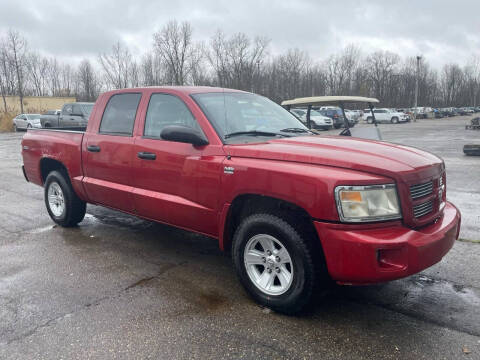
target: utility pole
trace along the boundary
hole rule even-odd
[[[421,57],[422,56],[417,56],[416,59],[416,67],[415,86],[415,90],[414,109],[414,122],[416,122],[417,114],[418,108],[417,110],[418,102],[418,91],[419,83],[418,85],[419,72],[419,68]]]

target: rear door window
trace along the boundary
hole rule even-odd
[[[77,115],[82,115],[83,113],[81,106],[77,104],[73,105],[73,107],[72,114]]]
[[[114,95],[110,98],[103,114],[100,126],[99,133],[105,134],[129,136],[133,135],[133,128],[137,110],[141,97],[141,93],[127,93],[123,94],[118,94]]]

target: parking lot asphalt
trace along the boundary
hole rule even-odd
[[[86,219],[77,228],[65,229],[53,225],[44,207],[43,189],[25,182],[21,170],[20,140],[23,134],[0,134],[0,359],[142,358],[169,359],[183,358],[311,359],[480,359],[480,242],[480,189],[480,157],[465,157],[461,150],[466,142],[480,143],[480,132],[464,130],[468,118],[451,118],[396,125],[380,125],[385,140],[418,147],[438,154],[445,160],[447,169],[447,197],[461,209],[463,218],[461,238],[441,262],[415,276],[381,285],[360,287],[336,287],[307,314],[291,317],[273,313],[256,305],[246,294],[237,280],[229,256],[220,252],[213,239],[136,218],[97,206],[88,206]]]

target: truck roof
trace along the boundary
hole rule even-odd
[[[112,93],[127,92],[149,90],[155,89],[162,90],[169,90],[174,91],[180,93],[189,94],[200,93],[223,92],[231,92],[248,93],[240,90],[226,88],[205,86],[147,86],[145,87],[140,87],[112,90],[104,93]]]

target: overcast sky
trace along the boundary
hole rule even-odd
[[[204,0],[74,0],[0,0],[0,33],[10,28],[19,29],[27,39],[30,47],[48,55],[55,55],[63,59],[68,58],[96,57],[98,53],[108,51],[117,40],[123,40],[134,52],[141,54],[152,46],[152,32],[159,30],[169,20],[189,21],[193,25],[195,39],[208,40],[218,28],[229,34],[243,32],[252,36],[261,35],[271,39],[270,52],[276,54],[294,46],[307,51],[313,58],[320,60],[352,43],[361,47],[364,52],[381,49],[393,51],[403,56],[421,54],[436,68],[448,62],[456,62],[463,64],[475,53],[480,55],[480,0],[333,0],[328,1],[316,0],[237,0],[224,1]]]

